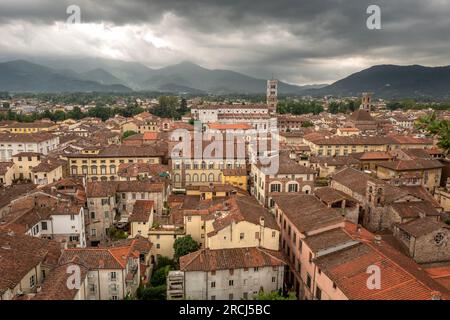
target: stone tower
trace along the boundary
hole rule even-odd
[[[362,102],[360,108],[364,110],[371,111],[371,102],[373,93],[369,92],[363,92],[362,95]]]
[[[267,103],[269,110],[269,112],[274,113],[276,112],[277,104],[278,100],[277,100],[278,80],[272,78],[272,79],[267,81]]]

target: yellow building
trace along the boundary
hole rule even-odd
[[[2,126],[0,123],[0,131],[3,131],[13,133],[32,133],[45,132],[54,131],[58,129],[59,125],[50,121],[37,121],[29,123],[21,122],[9,123]]]
[[[40,185],[44,185],[52,183],[57,181],[63,178],[63,166],[62,161],[52,160],[54,161],[42,161],[40,164],[33,168],[31,170],[33,177],[33,183]]]
[[[154,206],[154,202],[150,200],[137,200],[134,205],[132,213],[128,220],[130,223],[130,228],[131,238],[134,238],[139,235],[143,237],[148,238],[149,231],[152,226],[153,222]]]
[[[223,169],[222,172],[222,183],[224,184],[228,184],[239,188],[246,191],[247,189],[247,172],[245,168],[244,166],[244,168],[228,169]]]
[[[366,136],[325,136],[314,134],[304,136],[304,143],[309,146],[313,155],[326,156],[342,155],[345,156],[354,153],[373,151],[388,151],[392,141],[389,137]]]
[[[73,154],[67,156],[69,162],[70,174],[75,176],[80,175],[86,176],[89,181],[101,180],[103,181],[110,180],[118,180],[118,168],[121,163],[136,163],[143,162],[153,164],[160,164],[164,155],[164,151],[157,147],[148,145],[142,146],[116,145],[111,145],[101,149],[87,149],[83,150],[79,153]]]
[[[418,185],[422,185],[429,191],[433,193],[440,184],[441,174],[443,166],[438,160],[415,159],[416,160],[405,160],[387,161],[378,163],[377,172],[377,177],[384,180],[391,180],[395,184]]]
[[[34,152],[22,152],[14,155],[12,158],[14,165],[14,178],[21,180],[28,180],[33,181],[34,176],[32,170],[33,168],[38,166],[41,162],[42,158],[42,154]]]
[[[174,251],[173,246],[176,239],[179,238],[184,237],[185,235],[183,228],[177,226],[171,225],[158,225],[151,228],[148,233],[150,242],[153,243],[152,251],[156,256],[159,255],[173,259],[174,255]]]
[[[279,250],[279,229],[273,216],[252,197],[248,196],[215,197],[212,199],[200,199],[193,196],[187,196],[182,206],[186,235],[191,235],[194,240],[201,243],[202,247],[214,249],[254,247],[261,247],[272,250]]]

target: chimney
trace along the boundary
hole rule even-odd
[[[263,216],[260,216],[259,222],[260,220],[260,224],[263,228],[265,225],[265,221]]]
[[[381,243],[382,237],[379,235],[375,235],[374,239],[374,243],[377,245],[381,245]]]
[[[441,300],[442,298],[441,293],[437,291],[433,291],[431,294],[431,300]]]

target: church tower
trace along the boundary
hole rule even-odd
[[[373,93],[369,92],[363,92],[362,95],[362,102],[360,108],[364,110],[371,111],[371,102]]]
[[[267,81],[267,103],[269,110],[270,113],[274,113],[276,112],[277,104],[278,100],[277,100],[278,80],[272,78],[272,79]]]

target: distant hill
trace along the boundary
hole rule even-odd
[[[110,73],[100,68],[95,68],[97,69],[90,70],[79,74],[80,78],[97,82],[101,84],[108,85],[123,84],[123,81],[116,77]]]
[[[406,66],[388,65],[377,65],[353,74],[328,86],[318,89],[307,90],[307,93],[316,96],[330,95],[339,96],[359,96],[362,92],[369,91],[374,92],[377,97],[390,99],[411,98],[425,98],[446,99],[450,98],[450,66],[440,67],[428,67],[417,65]]]
[[[102,84],[98,82],[90,80],[84,80],[71,70],[57,70],[23,60],[17,60],[0,63],[0,91],[10,91],[23,92],[27,91],[34,92],[81,92],[88,91],[111,92],[128,92],[132,89],[120,84]]]
[[[185,61],[178,64],[172,65],[161,69],[153,70],[147,80],[142,83],[142,87],[148,90],[159,90],[159,88],[169,83],[175,85],[196,89],[201,91],[219,94],[235,93],[244,94],[264,94],[266,90],[266,80],[251,77],[233,71],[216,69],[214,70],[207,69],[193,63]],[[299,94],[303,91],[302,87],[279,82],[279,94]]]

